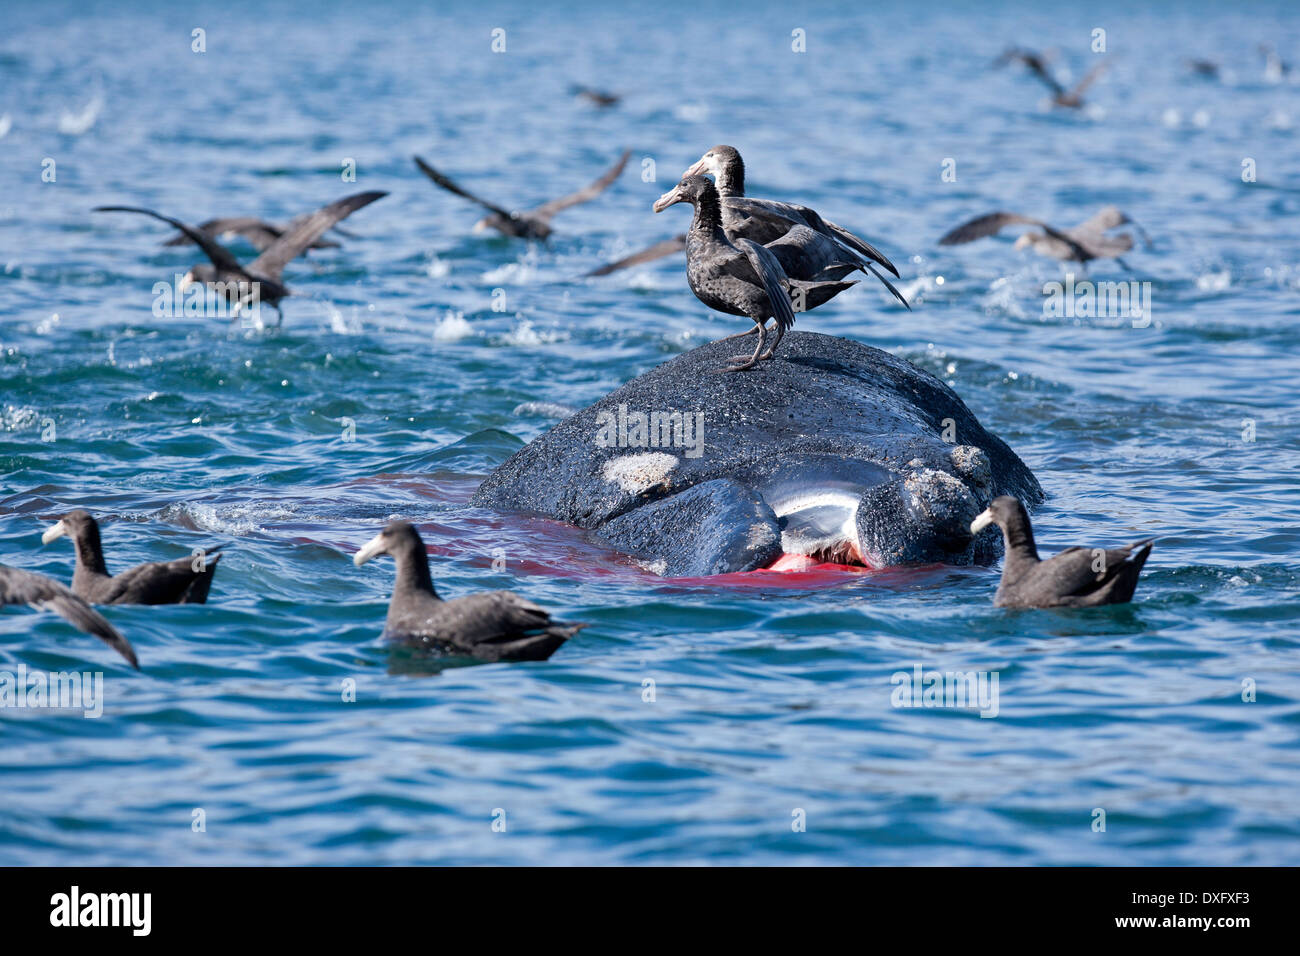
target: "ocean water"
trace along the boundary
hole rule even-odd
[[[75,506],[101,514],[111,569],[222,543],[226,550],[207,606],[107,608],[141,655],[140,674],[54,616],[11,607],[0,613],[0,670],[103,670],[104,715],[0,709],[0,864],[1284,864],[1300,862],[1300,416],[1300,84],[1266,75],[1259,42],[1300,60],[1300,17],[1294,5],[1088,3],[1071,12],[1025,4],[650,4],[229,3],[6,3],[0,50],[0,562],[70,579],[71,547],[39,544],[44,524]],[[685,229],[687,211],[649,207],[710,144],[735,143],[747,159],[751,194],[802,201],[867,236],[900,266],[910,314],[869,281],[799,319],[800,328],[853,338],[895,352],[945,380],[1035,471],[1049,496],[1034,518],[1042,551],[1159,536],[1133,605],[1077,611],[1005,611],[991,607],[998,569],[940,567],[683,582],[660,579],[568,528],[467,507],[479,479],[553,421],[518,408],[529,401],[581,406],[686,349],[744,327],[693,299],[679,257],[601,279],[580,278],[589,267]],[[257,330],[207,316],[155,317],[153,288],[201,260],[147,218],[90,214],[99,203],[141,204],[196,222],[219,214],[287,218],[358,189],[391,191],[344,224],[355,237],[292,264],[283,327]],[[507,587],[589,627],[544,663],[444,667],[397,653],[378,640],[394,573],[387,559],[356,569],[350,554],[393,514],[419,524],[444,596]],[[1150,320],[1045,314],[1044,287],[1066,271],[999,238],[940,248],[937,237],[975,214],[1004,208],[1068,226],[1116,203],[1148,230],[1154,245],[1091,267],[1087,279],[1150,282]],[[471,233],[478,210],[426,181],[410,163],[417,152],[484,197],[530,207],[591,181],[629,147],[630,168],[601,199],[562,214],[547,245]],[[1019,67],[989,67],[1007,43],[1057,48],[1056,70],[1082,76],[1101,28],[1111,66],[1076,112],[1043,108],[1044,87]],[[915,669],[996,673],[999,711],[892,706],[893,675]],[[598,110],[569,95],[574,82],[624,94],[616,109]],[[1192,74],[1189,57],[1220,60],[1218,80]]]

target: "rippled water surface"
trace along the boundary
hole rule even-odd
[[[141,654],[141,674],[55,617],[7,607],[0,616],[0,669],[103,669],[105,716],[0,710],[0,863],[756,863],[1207,864],[1300,862],[1300,602],[1297,380],[1300,375],[1300,85],[1266,78],[1260,41],[1300,61],[1300,16],[1293,5],[1090,4],[1074,13],[1020,6],[831,5],[593,4],[258,4],[236,0],[218,5],[7,4],[0,41],[0,528],[0,561],[70,579],[71,547],[39,544],[45,522],[76,505],[102,515],[111,568],[225,544],[209,605],[107,609]],[[1035,518],[1041,549],[1159,537],[1133,605],[1081,611],[1006,612],[990,606],[998,569],[937,568],[683,584],[657,578],[568,528],[477,511],[465,504],[481,476],[553,422],[516,409],[529,401],[581,406],[685,349],[744,327],[695,301],[677,258],[596,280],[584,270],[685,228],[683,207],[652,215],[649,203],[712,143],[739,145],[754,194],[803,201],[868,236],[899,264],[911,314],[867,281],[798,322],[889,349],[942,378],[1033,467],[1050,496]],[[100,203],[144,204],[192,220],[247,213],[282,219],[367,187],[392,192],[345,223],[354,238],[291,265],[283,328],[260,331],[206,317],[155,318],[152,289],[199,260],[146,218],[89,214]],[[418,522],[444,595],[507,587],[590,626],[547,662],[434,669],[378,641],[394,571],[386,559],[355,569],[350,554],[392,514]],[[1153,322],[1044,316],[1042,288],[1065,270],[999,239],[941,248],[935,239],[967,217],[1002,207],[1070,226],[1106,202],[1121,205],[1155,240],[1090,277],[1150,281]],[[562,213],[546,246],[471,233],[476,209],[434,188],[409,161],[417,151],[496,202],[525,208],[587,183],[629,147],[632,165],[599,201]],[[1094,28],[1105,29],[1111,67],[1080,112],[1047,110],[1032,75],[989,65],[1008,42],[1057,48],[1056,70],[1083,75]],[[1000,713],[891,707],[891,674],[914,668],[997,672]],[[568,94],[573,82],[623,93],[618,107],[600,111]],[[1219,80],[1193,75],[1188,57],[1219,59]],[[506,30],[506,53],[490,52],[492,29]],[[191,52],[193,29],[206,29],[206,53]]]

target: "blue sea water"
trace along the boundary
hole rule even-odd
[[[4,4],[0,40],[0,561],[70,579],[71,547],[39,544],[47,521],[77,505],[101,514],[111,568],[226,545],[208,605],[106,609],[141,655],[140,674],[54,616],[7,607],[0,616],[0,669],[104,670],[104,716],[0,709],[0,864],[1293,864],[1300,861],[1300,419],[1300,84],[1265,76],[1261,41],[1300,61],[1300,16],[1293,4],[853,4],[341,3],[106,4]],[[1041,550],[1159,536],[1133,605],[1078,611],[995,610],[996,568],[932,568],[719,584],[663,581],[569,528],[470,509],[476,481],[552,422],[515,410],[527,401],[583,405],[676,354],[744,326],[693,299],[678,257],[598,280],[583,271],[685,228],[683,206],[655,217],[648,207],[711,144],[741,148],[752,194],[802,201],[867,236],[899,265],[912,313],[867,281],[798,323],[891,350],[944,379],[1037,473],[1049,497],[1034,517]],[[285,219],[357,189],[391,191],[344,224],[356,237],[292,264],[282,329],[152,313],[153,287],[201,260],[150,219],[89,213],[106,202],[149,206],[194,221],[225,214]],[[350,554],[394,514],[419,524],[445,596],[507,587],[589,627],[545,662],[434,669],[378,641],[393,575],[390,561],[354,568]],[[1003,207],[1070,226],[1107,202],[1126,209],[1155,243],[1090,269],[1090,279],[1150,281],[1152,321],[1045,315],[1043,289],[1065,270],[999,239],[943,248],[935,240],[965,218]],[[545,246],[470,232],[479,211],[428,183],[410,163],[416,152],[493,201],[523,208],[576,189],[631,148],[631,168],[600,200],[564,212]],[[1056,69],[1081,77],[1103,28],[1111,69],[1088,91],[1086,111],[1045,109],[1043,86],[1019,67],[989,67],[1007,43],[1057,48]],[[999,712],[892,706],[893,674],[924,670],[996,672]],[[601,111],[569,95],[574,82],[623,93],[618,107]],[[1220,60],[1220,78],[1194,76],[1189,57]]]

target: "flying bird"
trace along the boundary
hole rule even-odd
[[[311,214],[304,214],[293,219],[284,225],[274,224],[255,217],[232,217],[209,219],[194,228],[219,241],[236,236],[241,237],[259,251],[263,251],[288,232],[300,225]],[[185,233],[179,233],[162,244],[169,247],[176,246],[193,245],[194,241]],[[323,238],[315,241],[307,248],[314,249],[340,248],[340,243]],[[347,232],[336,226],[333,231],[348,238],[356,238],[353,234]]]
[[[78,597],[95,604],[142,604],[146,605],[206,603],[212,580],[221,555],[216,553],[219,547],[208,549],[201,563],[190,556],[164,562],[143,563],[113,576],[107,573],[98,523],[87,511],[78,509],[65,515],[43,533],[42,543],[47,544],[66,535],[73,540],[76,558],[72,589]]]
[[[531,210],[512,212],[480,198],[464,189],[418,156],[414,156],[414,162],[421,171],[440,187],[487,209],[490,213],[473,226],[476,232],[494,229],[509,237],[544,240],[552,234],[551,221],[558,212],[594,199],[614,182],[623,171],[631,154],[627,149],[615,164],[599,178],[581,190],[543,204]]]
[[[395,559],[397,575],[383,633],[386,639],[441,653],[468,656],[487,661],[544,660],[587,624],[555,621],[545,609],[509,591],[480,592],[445,601],[436,593],[430,573],[427,551],[416,529],[406,521],[393,521],[353,555],[357,567],[384,553]]]
[[[135,669],[139,669],[138,659],[130,643],[100,614],[63,584],[45,575],[0,565],[0,605],[26,604],[38,609],[54,611],[80,630],[98,637],[121,654]]]
[[[1015,213],[1001,211],[979,216],[953,229],[938,240],[939,245],[963,244],[994,235],[1007,226],[1022,225],[1038,226],[1043,232],[1027,232],[1018,237],[1014,247],[1018,249],[1029,248],[1042,255],[1064,261],[1088,262],[1095,259],[1114,258],[1127,268],[1120,256],[1133,248],[1133,238],[1130,234],[1108,235],[1111,231],[1124,225],[1132,225],[1139,233],[1147,246],[1151,245],[1149,237],[1141,227],[1115,206],[1109,204],[1077,226],[1067,229],[1057,229],[1040,220]]]
[[[172,225],[201,248],[211,262],[193,266],[182,281],[182,289],[195,282],[202,282],[234,304],[236,313],[251,303],[265,302],[273,307],[282,321],[281,301],[292,293],[281,279],[285,266],[304,252],[328,230],[352,213],[386,195],[385,191],[367,191],[338,200],[310,214],[296,226],[276,239],[245,267],[231,252],[202,231],[181,221],[141,207],[123,206],[99,206],[94,212],[130,212],[149,216]]]
[[[1084,105],[1082,94],[1100,75],[1108,67],[1105,59],[1095,64],[1074,87],[1068,90],[1060,84],[1048,69],[1047,60],[1043,55],[1023,48],[1011,47],[998,57],[993,63],[996,68],[1011,62],[1019,62],[1025,66],[1051,90],[1051,103],[1058,107],[1078,109]]]
[[[1133,597],[1141,570],[1151,550],[1154,539],[1146,539],[1118,548],[1109,549],[1069,547],[1045,561],[1039,558],[1028,516],[1022,503],[1013,496],[1000,496],[971,523],[970,530],[973,536],[994,523],[1002,530],[1006,552],[1001,580],[994,599],[995,606],[1025,608],[1066,607],[1086,607],[1130,602]]]

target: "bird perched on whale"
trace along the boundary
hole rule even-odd
[[[130,643],[100,614],[63,584],[45,575],[0,565],[0,605],[26,604],[39,609],[54,611],[80,630],[97,636],[120,653],[134,668],[139,669],[138,659]]]
[[[429,569],[428,555],[416,529],[407,521],[393,521],[353,555],[357,567],[384,553],[395,559],[397,574],[383,635],[387,639],[442,653],[474,657],[486,661],[543,660],[587,624],[555,621],[545,609],[509,591],[481,592],[445,601],[436,593]]]
[[[1145,539],[1123,547],[1110,549],[1069,547],[1045,561],[1039,559],[1027,511],[1018,498],[1004,495],[996,498],[970,525],[973,536],[994,523],[1004,532],[1005,559],[1000,583],[994,599],[995,606],[1027,608],[1096,606],[1129,602],[1133,597],[1140,572],[1150,552],[1154,539]]]
[[[99,206],[94,212],[128,212],[146,215],[170,224],[200,247],[211,263],[193,266],[182,281],[182,288],[196,281],[208,285],[235,305],[237,312],[251,302],[264,302],[274,307],[281,320],[283,316],[279,302],[292,293],[281,279],[285,266],[311,246],[328,230],[352,213],[386,195],[385,191],[367,191],[340,199],[307,216],[296,226],[276,239],[245,267],[232,253],[200,229],[146,208],[127,206]]]
[[[571,207],[592,200],[610,186],[623,171],[631,154],[631,150],[625,150],[617,162],[599,178],[576,192],[543,204],[531,210],[512,212],[480,198],[461,187],[418,156],[414,156],[414,162],[421,171],[440,187],[487,209],[490,214],[478,222],[473,229],[477,232],[492,228],[509,237],[544,240],[552,234],[550,222],[556,214]]]
[[[1015,47],[1010,47],[994,61],[994,66],[999,67],[1011,62],[1018,62],[1024,65],[1049,88],[1051,95],[1049,102],[1054,106],[1075,109],[1083,107],[1085,102],[1081,94],[1094,82],[1107,67],[1107,63],[1104,59],[1095,64],[1074,87],[1068,90],[1058,82],[1047,67],[1047,58],[1043,55],[1031,50]]]
[[[775,253],[755,240],[739,237],[732,241],[723,229],[720,197],[713,183],[702,176],[687,176],[652,205],[656,213],[682,201],[693,205],[694,212],[686,243],[688,284],[698,299],[710,307],[729,314],[749,316],[757,328],[759,340],[752,357],[739,356],[723,371],[739,371],[751,368],[761,359],[771,359],[783,335],[796,322],[791,299],[801,302],[801,310],[818,306],[854,282],[794,280],[786,276]],[[767,354],[763,354],[769,317],[775,321],[777,337]]]
[[[712,175],[721,201],[723,230],[731,241],[741,238],[753,240],[773,250],[789,278],[812,281],[841,279],[855,269],[871,273],[910,311],[910,306],[902,295],[876,267],[880,266],[898,278],[899,274],[895,266],[872,245],[805,206],[772,200],[758,199],[745,196],[745,167],[738,150],[728,145],[715,145],[683,173],[683,177]],[[686,246],[684,234],[593,271],[588,276],[600,275],[666,255]]]
[[[94,604],[194,604],[206,602],[220,554],[215,553],[219,547],[207,549],[200,566],[196,568],[197,558],[187,556],[170,561],[143,563],[115,575],[109,575],[106,568],[98,523],[86,510],[78,509],[65,515],[43,533],[42,542],[46,544],[66,535],[72,539],[77,557],[71,589],[80,597]]]
[[[1015,242],[1015,249],[1029,248],[1042,255],[1060,260],[1084,263],[1095,259],[1113,258],[1127,268],[1120,256],[1134,248],[1132,235],[1107,235],[1113,230],[1124,225],[1132,225],[1141,235],[1146,245],[1150,246],[1150,239],[1141,227],[1115,206],[1109,204],[1073,228],[1057,229],[1038,219],[1004,211],[994,212],[977,217],[951,230],[938,240],[939,245],[963,244],[996,234],[1005,227],[1016,225],[1030,225],[1040,227],[1043,232],[1025,232]]]

